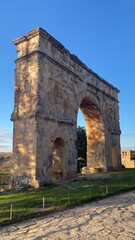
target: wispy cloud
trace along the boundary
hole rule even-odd
[[[131,147],[127,146],[129,147],[122,147],[122,150],[135,150],[135,147]]]
[[[123,137],[135,137],[135,133],[129,133],[125,134],[120,135]]]
[[[0,152],[7,151],[11,151],[12,147],[12,133],[11,133],[6,129],[0,126]]]
[[[7,129],[3,128],[0,126],[0,141],[6,139],[10,139],[11,141],[12,137],[12,133],[10,133]]]

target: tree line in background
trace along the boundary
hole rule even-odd
[[[77,147],[77,169],[78,173],[82,171],[80,170],[87,165],[87,146],[86,131],[85,127],[78,126],[77,129],[77,145],[76,143]]]

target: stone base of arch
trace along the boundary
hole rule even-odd
[[[11,179],[12,187],[16,189],[20,189],[32,187],[33,188],[39,188],[41,185],[39,181],[30,177],[23,175],[19,176],[15,176],[15,177]]]
[[[106,172],[106,169],[101,167],[83,167],[81,173],[84,174],[90,174],[102,172]]]

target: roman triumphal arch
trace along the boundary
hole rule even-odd
[[[76,177],[77,171],[76,139],[77,135],[77,115],[79,107],[82,111],[86,122],[87,144],[87,167],[83,170],[87,173],[97,171],[103,171],[121,168],[120,147],[120,132],[119,121],[118,96],[118,89],[107,82],[91,70],[74,55],[73,55],[60,43],[51,36],[44,30],[40,28],[36,28],[24,36],[14,41],[14,43],[17,47],[18,59],[16,60],[15,81],[14,111],[11,118],[14,123],[13,152],[14,156],[13,177],[13,182],[23,183],[29,185],[38,186],[38,184],[43,183],[52,179],[66,179]]]

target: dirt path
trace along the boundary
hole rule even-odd
[[[39,240],[43,239],[52,240],[67,240],[65,239],[80,240],[116,240],[135,240],[135,190],[130,192],[98,201],[68,210],[48,215],[48,216],[35,219],[28,220],[24,222],[16,224],[6,227],[0,228],[0,239],[5,240]]]

